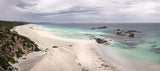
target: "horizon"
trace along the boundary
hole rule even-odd
[[[130,22],[124,22],[126,23],[121,22],[117,23],[119,22],[115,23],[109,22],[111,23],[107,22],[101,22],[97,23],[87,22],[77,23],[79,22],[75,23],[70,22],[72,23],[70,23],[66,22],[68,23],[64,23],[50,22],[42,22],[44,21],[40,22],[36,22],[26,21],[14,21],[10,20],[12,21],[8,20],[0,20],[0,21],[11,22],[22,22],[34,24],[160,24],[160,22],[141,22],[143,23],[136,22],[138,23]]]

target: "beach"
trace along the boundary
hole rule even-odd
[[[60,37],[49,33],[50,32],[35,30],[30,29],[27,27],[34,26],[34,24],[26,24],[28,25],[19,26],[15,27],[15,29],[18,33],[27,37],[34,41],[38,45],[41,50],[42,51],[37,52],[33,52],[25,55],[19,59],[18,58],[18,63],[14,64],[14,66],[18,68],[18,71],[118,71],[116,67],[113,66],[113,65],[103,58],[103,56],[99,54],[99,52],[94,48],[98,46],[98,44],[94,41],[96,40],[82,39],[77,39]],[[52,47],[55,46],[56,46],[56,48]]]

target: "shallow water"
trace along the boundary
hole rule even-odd
[[[53,33],[58,36],[70,38],[87,39],[91,39],[88,37],[93,36],[109,40],[110,38],[112,41],[111,43],[107,45],[103,45],[102,49],[101,47],[100,49],[104,56],[112,62],[110,63],[117,64],[117,66],[119,66],[124,67],[126,70],[127,71],[127,69],[134,69],[129,71],[160,71],[160,52],[159,54],[160,50],[155,50],[155,48],[160,48],[160,31],[159,33],[160,27],[159,29],[160,25],[158,24],[132,24],[134,25],[125,24],[119,25],[121,24],[104,24],[98,25],[100,24],[84,25],[85,24],[80,25],[76,24],[68,25],[64,24],[58,25],[48,25],[36,24],[37,27],[31,26],[30,29],[37,30],[45,31]],[[121,36],[117,36],[114,31],[118,28],[126,30],[129,29],[141,31],[142,33],[138,34],[137,33],[135,38],[130,38]],[[106,29],[97,29],[95,30],[89,29],[93,27],[103,26],[103,25],[107,25],[109,27]],[[129,42],[127,41],[123,41],[124,39],[134,41],[131,44],[135,43],[136,45],[131,46],[121,42],[121,41],[125,42]],[[136,41],[146,41],[143,43],[138,43],[137,45]],[[107,35],[105,36],[100,36],[102,35]],[[117,55],[112,55],[112,54],[116,54]]]

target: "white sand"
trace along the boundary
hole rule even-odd
[[[19,68],[19,71],[116,71],[114,67],[108,62],[103,59],[97,52],[94,47],[98,45],[97,44],[94,40],[90,40],[74,39],[58,37],[53,35],[48,32],[35,30],[32,30],[27,27],[31,26],[34,26],[34,24],[29,24],[27,25],[19,26],[14,29],[20,34],[30,38],[31,39],[37,43],[39,47],[43,51],[31,53],[23,57],[26,57],[26,59],[21,59],[23,58],[18,59],[19,63],[15,64],[16,67]],[[52,46],[58,46],[58,48],[52,48]],[[68,45],[72,45],[71,47]]]

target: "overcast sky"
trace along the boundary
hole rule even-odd
[[[92,22],[96,23],[100,22],[105,23],[111,23],[109,22],[115,23],[132,22],[130,23],[141,22],[139,23],[146,22],[148,23],[153,22],[160,22],[160,0],[0,0],[0,20],[7,20],[26,21],[41,21],[47,22],[70,23],[79,23],[88,22],[86,23]]]

